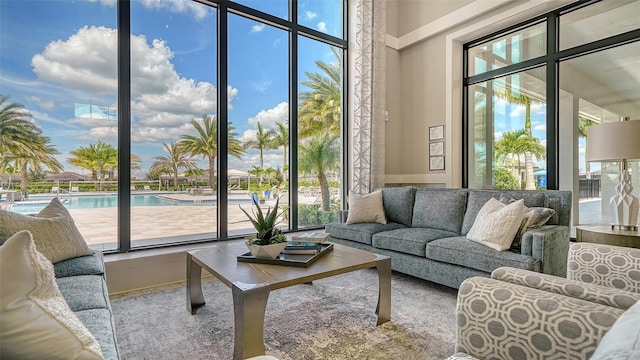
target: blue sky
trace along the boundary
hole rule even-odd
[[[0,94],[11,96],[9,101],[22,103],[31,113],[35,122],[61,153],[58,157],[66,171],[86,172],[67,163],[68,152],[100,140],[117,146],[117,121],[115,117],[117,84],[116,43],[116,0],[41,1],[0,0]],[[132,152],[143,158],[143,170],[134,172],[136,177],[143,177],[154,156],[164,155],[161,144],[179,140],[180,135],[192,132],[191,120],[201,118],[203,114],[216,114],[216,15],[214,9],[188,0],[162,1],[140,0],[131,2],[132,139]],[[229,15],[229,118],[243,140],[252,137],[258,121],[267,129],[287,120],[288,106],[288,33],[236,15]],[[299,2],[299,20],[301,24],[337,36],[341,36],[339,0],[311,0]],[[299,81],[305,81],[304,72],[317,72],[315,61],[336,62],[329,46],[307,39],[301,39],[299,47],[300,64]],[[241,3],[281,17],[286,17],[286,1],[240,0]],[[257,151],[251,149],[242,160],[231,158],[229,168],[246,170],[259,163]],[[265,167],[282,167],[282,148],[265,153]]]

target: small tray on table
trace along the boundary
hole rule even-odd
[[[267,264],[288,266],[301,267],[307,267],[329,252],[333,250],[333,243],[322,243],[318,245],[322,248],[317,254],[279,254],[275,259],[267,258],[258,258],[254,256],[249,252],[237,256],[237,262],[246,262]]]

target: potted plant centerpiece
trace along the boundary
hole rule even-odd
[[[288,238],[282,233],[280,229],[276,227],[277,223],[278,213],[277,215],[279,199],[277,199],[274,208],[269,207],[266,212],[263,212],[259,204],[254,204],[257,209],[250,214],[241,207],[240,208],[247,216],[252,223],[257,233],[247,238],[246,243],[252,255],[256,257],[267,258],[276,258],[287,245]]]

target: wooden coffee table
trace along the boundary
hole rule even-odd
[[[230,243],[228,244],[219,244],[210,248],[190,251],[187,252],[187,309],[192,315],[205,304],[201,283],[201,271],[203,267],[232,289],[234,313],[234,359],[241,359],[264,354],[264,318],[267,301],[270,291],[358,270],[376,267],[379,279],[378,300],[376,310],[378,316],[377,326],[390,320],[391,308],[391,261],[389,257],[337,244],[333,244],[335,248],[307,268],[243,262],[237,262],[237,256],[248,251],[244,243]]]

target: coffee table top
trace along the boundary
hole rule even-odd
[[[258,285],[262,286],[269,285],[273,290],[353,271],[375,267],[378,261],[389,257],[334,243],[334,249],[306,268],[245,262],[237,262],[237,256],[246,253],[248,250],[245,244],[242,242],[218,244],[209,248],[188,251],[194,261],[230,287],[234,285],[243,289],[249,289]]]

